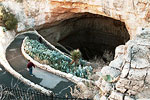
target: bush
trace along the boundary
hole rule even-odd
[[[81,53],[79,49],[71,51],[71,56],[72,60],[71,64],[75,62],[75,64],[76,66],[79,62],[80,57],[81,59]]]
[[[22,0],[15,0],[16,2],[21,3],[24,1]]]
[[[16,27],[18,23],[18,21],[15,17],[15,15],[7,11],[3,8],[2,13],[3,13],[2,18],[3,23],[7,30],[11,30],[16,29]]]

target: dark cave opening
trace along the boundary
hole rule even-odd
[[[63,21],[57,25],[54,26],[48,29],[39,31],[40,34],[44,36],[50,43],[52,39],[59,43],[69,50],[69,51],[79,48],[82,54],[82,57],[87,60],[90,60],[94,58],[95,56],[100,57],[107,62],[107,58],[106,58],[103,56],[106,51],[110,52],[114,55],[111,56],[114,56],[115,52],[115,48],[120,45],[124,44],[128,41],[130,37],[125,25],[126,24],[120,21],[107,17],[99,15],[89,13],[85,13],[78,17],[71,18]],[[46,32],[45,35],[42,33]],[[55,40],[54,38],[55,35]]]

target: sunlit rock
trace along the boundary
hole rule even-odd
[[[104,67],[101,71],[102,75],[104,79],[99,79],[99,81],[96,81],[96,85],[104,90],[111,91],[105,93],[109,96],[110,100],[132,100],[131,95],[133,95],[139,100],[143,99],[147,100],[150,98],[148,93],[150,93],[150,87],[149,83],[150,73],[150,61],[149,63],[150,55],[150,28],[149,30],[150,24],[150,8],[148,0],[125,0],[127,1],[121,0],[44,0],[40,1],[36,0],[25,0],[21,3],[19,3],[14,0],[1,0],[5,8],[9,8],[11,12],[15,14],[19,22],[17,30],[18,32],[25,31],[29,29],[40,29],[47,28],[51,27],[51,29],[47,29],[43,30],[43,34],[44,38],[48,38],[49,41],[53,42],[57,42],[63,39],[69,35],[72,31],[79,33],[77,30],[85,31],[82,33],[87,33],[89,28],[98,29],[103,28],[97,31],[104,30],[103,34],[97,35],[92,35],[94,38],[87,38],[90,42],[87,46],[95,44],[96,37],[102,37],[101,39],[99,38],[98,39],[101,43],[114,45],[115,43],[118,44],[113,47],[120,45],[119,42],[122,42],[121,46],[117,47],[115,54],[115,58],[110,64],[110,66]],[[99,17],[101,23],[98,23],[98,21],[89,21],[88,17],[93,16],[91,14],[96,14],[96,16],[94,15],[94,19],[97,15],[103,15]],[[101,83],[108,80],[113,86],[108,85],[109,88],[103,89],[103,85],[105,85]],[[2,48],[6,40],[1,39],[1,46]],[[117,20],[113,21],[108,21],[106,17],[112,18]],[[80,22],[74,22],[81,18],[85,19]],[[110,37],[104,32],[113,33]],[[115,42],[116,38],[123,41]],[[85,45],[83,37],[79,40],[83,40],[83,44]],[[107,99],[103,95],[101,98]],[[82,37],[88,36],[86,35],[80,36]],[[1,31],[0,36],[6,36],[2,35]],[[116,88],[117,92],[113,89]],[[74,20],[68,20],[72,18]],[[69,21],[71,23],[65,23]],[[84,89],[86,87],[80,87]],[[121,22],[115,21],[120,20]],[[103,18],[103,23],[101,22]],[[122,21],[125,25],[121,23]],[[78,29],[74,31],[75,28]],[[129,37],[131,39],[128,41]],[[93,47],[98,47],[97,45]],[[108,47],[107,45],[103,47]]]

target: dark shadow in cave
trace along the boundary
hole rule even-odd
[[[73,21],[73,24],[74,30],[71,31],[69,35],[59,41],[59,43],[66,47],[69,50],[71,50],[79,48],[82,53],[83,58],[87,60],[93,59],[95,56],[102,57],[104,61],[106,61],[108,60],[104,57],[103,56],[104,52],[107,51],[112,52],[113,54],[115,53],[115,49],[118,45],[125,44],[129,39],[129,35],[124,23],[120,21],[106,17],[98,15],[89,14],[88,16],[83,16],[78,19],[79,20]],[[70,19],[68,20],[72,20],[74,19]]]
[[[92,59],[96,56],[100,57],[105,61],[107,62],[107,58],[106,58],[103,56],[105,51],[112,52],[114,56],[115,48],[119,45],[125,44],[128,41],[130,37],[128,32],[126,28],[124,23],[118,20],[113,19],[108,17],[103,16],[89,13],[85,13],[81,15],[82,16],[72,18],[65,20],[57,25],[54,26],[50,28],[48,32],[50,32],[47,36],[45,34],[45,38],[47,38],[47,40],[53,39],[53,36],[55,35],[49,34],[52,33],[56,34],[60,33],[60,36],[57,42],[59,43],[71,51],[71,50],[79,48],[82,54],[82,57],[87,60],[91,60]],[[48,37],[49,35],[49,39]]]

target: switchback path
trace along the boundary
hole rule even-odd
[[[66,92],[70,97],[70,87],[69,89],[70,85],[72,88],[74,85],[74,84],[66,79],[62,78],[58,76],[47,72],[41,69],[37,68],[37,67],[33,69],[33,72],[34,76],[30,76],[26,66],[28,62],[24,57],[21,52],[21,46],[23,39],[27,36],[29,36],[29,38],[34,39],[38,39],[38,36],[35,34],[33,34],[29,33],[31,34],[25,33],[27,34],[20,35],[16,37],[14,41],[10,44],[6,51],[6,57],[9,63],[13,68],[15,70],[22,75],[27,79],[48,89],[52,90],[55,94],[55,95],[64,96],[65,96]]]

